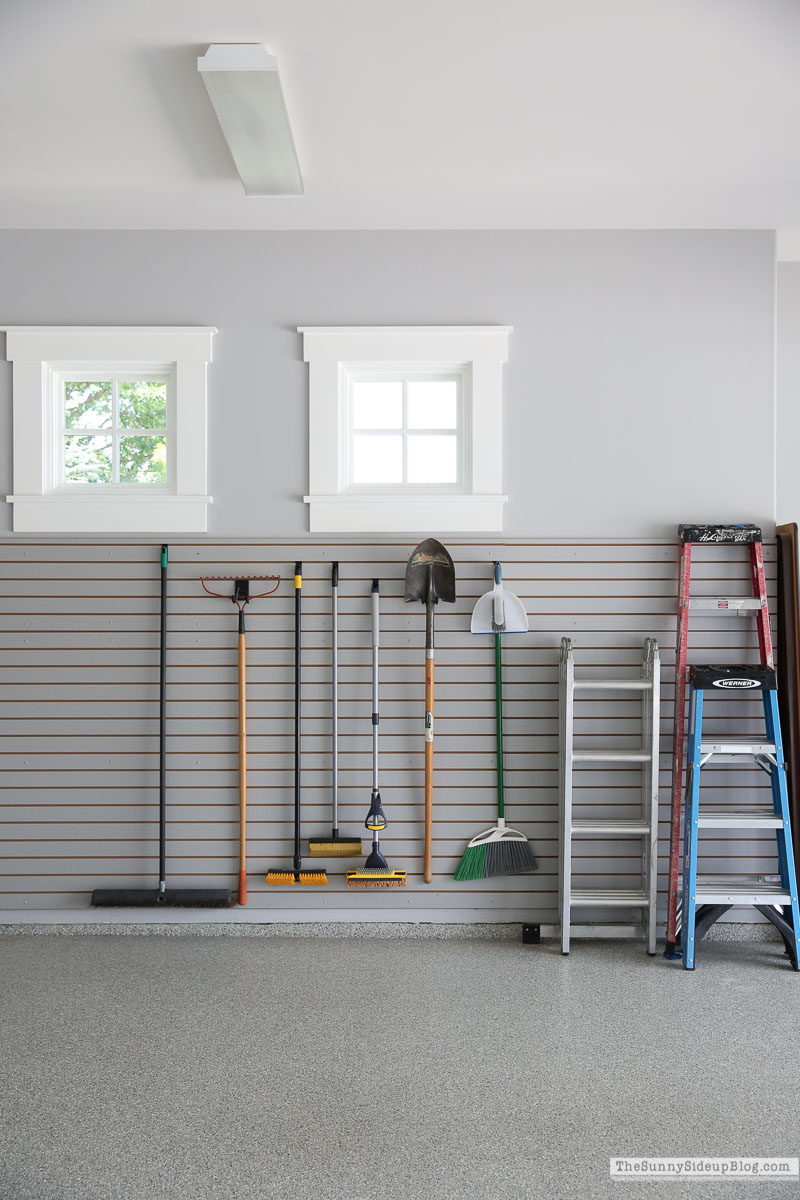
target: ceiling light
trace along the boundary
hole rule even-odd
[[[198,69],[202,76],[224,136],[248,196],[298,196],[305,192],[277,68],[277,60],[261,44],[212,44],[198,62]]]

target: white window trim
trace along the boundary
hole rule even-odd
[[[14,494],[5,497],[13,506],[13,530],[22,533],[162,533],[198,533],[207,531],[207,509],[213,498],[207,495],[207,366],[212,360],[213,327],[57,327],[4,327],[7,337],[6,358],[13,363],[13,450]],[[54,440],[57,419],[55,377],[81,368],[101,370],[105,364],[111,372],[168,369],[174,380],[174,458],[169,486],[58,485],[54,469]]]
[[[413,532],[433,528],[443,532],[497,532],[502,530],[504,506],[508,497],[502,493],[502,367],[508,356],[508,337],[513,328],[507,326],[407,327],[302,327],[304,361],[309,362],[309,494],[303,498],[309,506],[310,532],[365,532],[388,533]],[[463,371],[470,396],[469,415],[465,424],[466,490],[424,489],[409,486],[393,491],[348,488],[344,467],[347,430],[347,380],[352,372],[379,370],[392,366],[404,372],[442,368]]]

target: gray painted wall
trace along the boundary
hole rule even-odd
[[[774,517],[774,237],[768,232],[591,232],[271,233],[7,232],[0,234],[0,324],[212,324],[219,328],[210,380],[210,492],[214,497],[209,532],[217,536],[303,536],[308,526],[302,495],[307,489],[307,389],[297,324],[509,323],[514,326],[505,398],[507,536],[673,536],[678,520],[738,516],[769,525]],[[10,464],[10,366],[0,372],[0,495],[12,491]],[[9,508],[0,504],[0,532],[10,530]],[[756,419],[769,434],[761,440],[748,436]],[[727,470],[725,463],[741,464],[747,439],[746,469]]]
[[[778,477],[777,500],[777,517],[780,522],[800,521],[800,470],[798,466],[798,450],[800,446],[800,263],[785,263],[778,266],[777,378],[778,418],[777,467]]]

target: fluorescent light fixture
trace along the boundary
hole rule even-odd
[[[223,133],[248,196],[299,196],[305,192],[277,68],[277,61],[262,44],[212,44],[197,63]]]

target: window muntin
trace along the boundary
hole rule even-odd
[[[54,444],[55,455],[54,476],[56,486],[73,490],[103,486],[118,490],[169,490],[172,484],[174,451],[172,373],[167,369],[158,369],[151,372],[80,370],[54,374],[58,429]]]
[[[466,463],[466,402],[463,371],[377,373],[352,371],[348,375],[348,409],[346,427],[345,486],[347,490],[404,492],[422,488],[461,493],[468,486]]]

